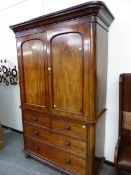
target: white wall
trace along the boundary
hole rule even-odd
[[[106,117],[106,130],[105,137],[106,135],[105,150],[105,156],[108,161],[113,161],[114,153],[114,149],[117,141],[118,133],[118,78],[120,73],[131,72],[131,54],[130,50],[131,44],[131,0],[103,0],[107,5],[115,17],[115,19],[110,28],[109,37],[109,43],[108,66],[108,75],[107,98],[107,107],[108,109]],[[0,33],[1,42],[0,45],[1,50],[0,53],[0,58],[6,58],[12,60],[16,63],[16,56],[15,41],[13,33],[9,30],[8,26],[11,24],[26,20],[27,19],[52,12],[84,2],[86,2],[89,0],[68,0],[64,1],[60,0],[25,0],[25,1],[15,6],[2,11],[0,11],[1,26]],[[18,86],[9,88],[0,87],[0,115],[2,123],[6,125],[17,129],[22,130],[21,119],[20,111],[18,107],[19,105],[19,90]],[[13,0],[13,2],[20,2],[20,0]]]
[[[105,156],[109,161],[113,161],[114,155],[114,149],[117,141],[118,133],[118,99],[119,101],[118,94],[118,78],[120,73],[126,73],[131,72],[131,21],[131,1],[129,0],[124,1],[124,0],[115,1],[111,0],[108,0],[107,3],[108,6],[111,10],[115,17],[115,19],[110,29],[109,37],[109,41],[108,70],[108,76],[107,97],[107,106],[108,110],[106,118],[106,129]]]
[[[0,34],[0,59],[6,59],[13,63],[17,65],[16,42],[14,33],[9,29],[9,25],[14,24],[39,16],[43,14],[43,0],[14,0],[10,1],[8,0],[4,0],[0,2],[0,17],[1,21]],[[0,83],[0,122],[4,125],[20,130],[22,130],[22,128],[21,113],[19,108],[20,104],[19,87],[18,85],[14,86],[9,86],[1,85]]]

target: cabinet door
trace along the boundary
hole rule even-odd
[[[89,109],[88,100],[88,49],[89,35],[88,28],[87,26],[83,24],[78,24],[80,25],[72,25],[69,27],[60,28],[60,27],[48,32],[49,50],[49,68],[48,68],[50,72],[50,91],[51,105],[51,109],[52,113],[61,115],[66,116],[79,118],[83,119],[85,115],[88,115],[88,107]]]
[[[22,101],[22,107],[33,109],[40,111],[46,111],[48,106],[47,97],[48,92],[47,91],[47,78],[46,80],[47,74],[46,66],[47,64],[46,53],[45,34],[36,34],[34,35],[26,36],[19,39],[18,40],[18,57],[20,76],[21,97]]]

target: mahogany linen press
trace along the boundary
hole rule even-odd
[[[106,108],[105,104],[106,100],[107,61],[108,51],[108,29],[114,18],[110,11],[103,2],[97,1],[99,2],[89,2],[56,12],[32,19],[23,23],[17,24],[9,27],[15,32],[18,57],[19,77],[22,117],[23,121],[24,139],[24,148],[25,154],[36,158],[70,175],[93,175],[97,173],[97,168],[104,155],[104,141],[105,117]]]

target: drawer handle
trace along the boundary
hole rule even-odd
[[[71,144],[71,142],[65,142],[65,146],[68,146],[68,148]]]
[[[38,131],[34,131],[34,135],[39,135],[39,132]]]
[[[39,119],[36,117],[34,117],[33,120],[36,121]]]
[[[65,130],[70,130],[70,126],[69,125],[65,125]]]
[[[39,147],[35,147],[34,149],[35,151],[39,151]]]
[[[68,158],[64,160],[65,162],[65,164],[70,164],[70,158],[69,160]]]

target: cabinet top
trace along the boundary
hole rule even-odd
[[[109,27],[114,18],[114,17],[110,11],[105,4],[101,1],[92,1],[88,2],[78,5],[65,9],[55,12],[45,15],[35,18],[32,19],[21,23],[10,26],[11,29],[15,32],[17,32],[29,29],[36,27],[38,27],[48,25],[53,23],[65,21],[66,20],[78,18],[86,16],[95,16],[102,20],[104,24],[108,27]]]

